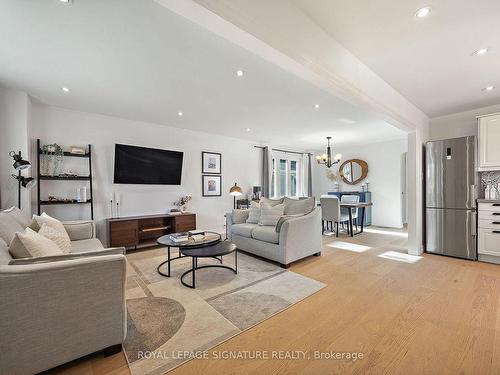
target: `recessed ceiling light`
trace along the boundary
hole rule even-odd
[[[61,2],[67,4],[72,4],[73,2],[73,0],[58,0]]]
[[[421,8],[416,11],[415,16],[418,18],[423,18],[427,16],[431,11],[431,7],[430,6],[426,6]]]
[[[482,91],[493,91],[491,90],[495,89],[495,87],[490,85],[491,86],[488,86],[482,89]]]
[[[246,128],[246,132],[250,132],[251,130],[251,128]]]
[[[71,90],[67,87],[63,87],[60,89],[64,92],[69,93],[70,91]]]
[[[319,109],[320,107],[320,105],[319,104],[315,104],[314,107],[314,108]]]
[[[242,77],[244,73],[243,70],[238,70],[237,69],[236,74],[238,77]]]
[[[178,114],[178,116],[182,117],[183,116],[183,112],[179,111]]]
[[[472,55],[475,55],[480,56],[486,54],[488,52],[488,48],[482,48],[480,49],[479,49],[473,52]]]

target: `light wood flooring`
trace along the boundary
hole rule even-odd
[[[328,284],[326,288],[283,312],[213,349],[220,352],[241,350],[250,351],[308,351],[363,352],[364,358],[358,361],[332,360],[193,360],[172,371],[168,375],[195,374],[439,374],[500,374],[500,266],[430,255],[415,259],[405,255],[406,236],[404,232],[372,227],[356,238],[325,236],[322,256],[309,258],[293,265],[290,270]],[[129,374],[124,355],[121,353],[108,358],[96,355],[71,363],[50,373],[92,375],[115,374]]]

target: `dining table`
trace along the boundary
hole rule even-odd
[[[348,208],[349,222],[348,221],[350,236],[352,237],[362,234],[364,229],[364,225],[365,213],[366,207],[370,207],[374,204],[370,202],[360,202],[354,203],[340,202],[340,208]],[[354,233],[353,226],[352,209],[361,209],[361,216],[360,229]]]

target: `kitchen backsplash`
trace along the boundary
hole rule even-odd
[[[481,184],[479,191],[480,198],[491,199],[500,199],[500,171],[490,172],[480,172],[480,176]]]

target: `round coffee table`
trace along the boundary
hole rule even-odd
[[[232,271],[237,275],[237,249],[235,244],[227,240],[223,241],[221,235],[215,232],[205,231],[205,237],[199,240],[195,240],[191,238],[187,241],[183,242],[176,242],[172,240],[169,235],[162,236],[156,242],[167,247],[167,260],[158,265],[157,270],[159,274],[166,277],[170,277],[170,264],[172,260],[188,257],[192,257],[192,265],[191,269],[183,273],[180,278],[181,283],[186,287],[195,288],[195,271],[204,268],[224,268]],[[220,264],[214,265],[208,265],[198,266],[198,258],[214,258],[222,263],[222,256],[235,252],[235,264],[234,268]],[[176,246],[179,250],[179,256],[171,258],[171,248]],[[183,279],[188,273],[192,273],[192,284],[187,284]],[[160,268],[167,263],[167,273],[162,272]]]

